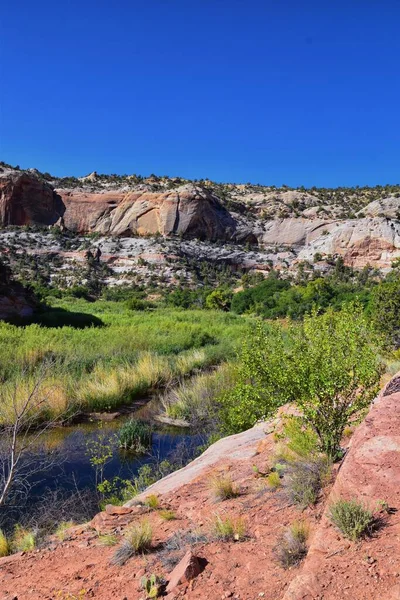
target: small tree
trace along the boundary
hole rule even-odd
[[[372,333],[361,307],[356,304],[344,305],[340,312],[334,312],[331,308],[323,316],[317,316],[315,312],[305,317],[303,325],[293,337],[293,366],[291,378],[297,404],[302,410],[305,421],[311,426],[318,436],[321,449],[334,459],[339,455],[340,443],[345,427],[364,410],[368,407],[378,391],[381,372],[381,367]]]
[[[385,336],[388,344],[397,347],[400,345],[400,279],[397,274],[393,273],[389,279],[376,287],[372,292],[371,311],[372,320],[375,327],[379,332]]]
[[[16,498],[27,497],[35,475],[50,469],[61,462],[56,453],[40,452],[40,445],[41,439],[45,432],[55,424],[56,420],[51,418],[51,410],[50,401],[53,387],[48,383],[47,378],[54,364],[49,363],[41,366],[33,379],[29,379],[26,372],[15,384],[7,387],[3,385],[0,391],[0,425],[1,429],[0,444],[0,519],[4,509],[14,503]]]
[[[316,311],[306,317],[301,325],[291,323],[287,329],[275,325],[265,328],[260,324],[251,338],[244,343],[237,370],[237,385],[233,391],[222,398],[222,412],[225,429],[229,432],[241,431],[253,425],[258,420],[269,416],[280,406],[286,402],[295,402],[302,411],[305,422],[312,427],[318,437],[320,449],[334,459],[339,455],[340,443],[345,427],[367,407],[378,392],[381,370],[379,358],[367,320],[359,305],[350,304],[344,306],[339,313],[329,309],[324,315],[318,316]]]

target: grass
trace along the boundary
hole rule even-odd
[[[215,475],[210,478],[210,487],[213,496],[216,501],[222,501],[230,499],[235,497],[239,495],[239,491],[238,487],[234,484],[230,475]]]
[[[120,447],[134,452],[137,454],[143,454],[151,447],[152,437],[152,431],[150,425],[141,421],[132,419],[125,422],[118,432],[118,438]]]
[[[374,516],[372,511],[355,499],[348,500],[340,499],[332,504],[329,509],[329,517],[332,522],[346,538],[355,541],[359,539],[370,532],[374,523]]]
[[[268,487],[269,487],[273,490],[275,490],[281,487],[282,485],[281,479],[279,473],[275,471],[273,471],[268,475],[266,480],[267,482]]]
[[[134,525],[126,532],[124,540],[112,557],[112,564],[120,566],[124,565],[128,559],[137,554],[149,551],[151,547],[153,534],[151,525],[148,520],[144,520],[139,523]]]
[[[101,534],[98,536],[99,544],[103,546],[110,547],[116,545],[118,542],[118,538],[116,535],[112,534]]]
[[[166,415],[175,419],[185,419],[193,425],[201,426],[208,423],[214,418],[218,407],[216,403],[223,392],[226,392],[234,386],[234,371],[231,364],[225,362],[215,371],[198,375],[194,377],[189,381],[184,381],[173,389],[165,393],[161,399]]]
[[[52,367],[43,384],[46,394],[47,417],[52,418],[79,410],[90,411],[111,410],[128,403],[170,382],[234,357],[244,335],[249,328],[250,319],[217,311],[158,309],[151,312],[137,312],[127,309],[123,303],[104,301],[90,302],[80,299],[55,300],[55,308],[94,316],[102,321],[105,326],[76,329],[71,326],[58,327],[46,327],[36,324],[20,327],[6,323],[0,322],[0,378],[2,382],[2,405],[10,406],[14,394],[22,399],[28,387],[34,382],[37,370],[44,361],[51,361]]]
[[[283,435],[286,439],[286,448],[298,458],[308,458],[318,453],[319,447],[318,436],[308,427],[304,426],[301,419],[297,417],[288,417],[285,421],[283,429]]]
[[[15,528],[13,539],[11,544],[13,552],[28,552],[34,550],[36,545],[36,541],[34,532],[26,529],[19,525],[18,524]]]
[[[8,555],[10,551],[10,548],[9,543],[6,536],[0,528],[0,557],[4,557]]]
[[[246,535],[246,528],[244,520],[241,518],[221,517],[220,515],[216,515],[212,527],[213,536],[217,539],[223,541],[242,541]]]
[[[317,501],[321,490],[327,480],[329,472],[329,462],[325,456],[317,456],[304,459],[289,463],[285,469],[284,481],[285,491],[290,501],[298,505],[303,508],[315,504]]]
[[[277,560],[283,568],[287,569],[300,563],[307,553],[307,541],[309,534],[309,525],[304,521],[295,521],[282,535],[274,549],[274,553]]]
[[[176,513],[174,511],[166,509],[162,510],[160,510],[159,513],[158,513],[161,518],[166,521],[174,520],[178,517],[176,517]]]
[[[160,506],[160,502],[158,496],[154,494],[150,494],[150,495],[146,497],[144,503],[149,509],[153,510],[157,510]]]
[[[74,522],[72,521],[62,521],[58,526],[55,532],[56,537],[61,541],[65,540],[67,536],[67,530],[74,526]]]

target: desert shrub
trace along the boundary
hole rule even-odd
[[[36,537],[34,532],[26,529],[19,525],[16,525],[13,538],[11,544],[13,552],[28,552],[35,549],[36,541]]]
[[[241,518],[221,517],[220,515],[216,515],[214,519],[212,528],[213,534],[215,538],[224,541],[240,541],[244,539],[246,532],[246,528],[244,520]]]
[[[157,510],[160,506],[160,502],[158,496],[154,494],[150,494],[150,495],[146,497],[144,503],[149,509],[153,510]]]
[[[316,503],[320,492],[327,479],[329,471],[329,463],[326,457],[320,456],[315,458],[303,459],[288,463],[285,468],[284,482],[285,492],[290,501],[302,507],[306,507]]]
[[[148,599],[154,598],[158,598],[161,591],[161,587],[162,587],[164,583],[163,579],[160,579],[157,575],[153,574],[149,577],[145,577],[147,576],[142,577],[141,582],[141,587],[145,592]]]
[[[188,548],[207,542],[207,536],[197,530],[190,530],[186,531],[178,530],[165,542],[161,551],[159,554],[161,561],[165,569],[169,570],[173,569],[182,557]]]
[[[285,441],[286,448],[297,457],[302,458],[309,457],[318,454],[318,436],[309,426],[305,426],[302,419],[297,417],[290,417],[285,420],[283,428],[283,437],[286,438]]]
[[[353,418],[367,408],[376,395],[379,388],[381,366],[371,329],[360,305],[352,304],[343,307],[341,312],[335,313],[331,309],[321,316],[317,316],[315,312],[305,317],[303,326],[294,338],[293,349],[293,366],[296,371],[296,401],[301,409],[306,422],[318,436],[320,449],[334,460],[340,455],[340,442],[345,428]]]
[[[341,532],[345,537],[353,541],[358,539],[370,531],[374,521],[374,517],[372,511],[355,499],[349,500],[339,499],[330,506],[329,511],[329,517],[332,522]]]
[[[305,317],[302,325],[291,324],[285,329],[277,325],[266,326],[259,324],[251,337],[245,341],[237,368],[237,383],[234,389],[222,398],[222,414],[225,430],[229,433],[241,431],[254,425],[257,420],[264,419],[273,413],[278,406],[290,401],[295,401],[301,410],[305,423],[316,433],[319,449],[335,460],[340,454],[340,443],[344,428],[369,405],[379,389],[381,366],[373,335],[360,305],[343,305],[341,312],[335,312],[331,309],[319,316],[315,311]]]
[[[274,549],[275,557],[282,567],[286,569],[296,565],[307,555],[307,541],[309,534],[309,529],[308,524],[303,521],[295,521],[282,535]]]
[[[212,492],[214,499],[218,501],[221,501],[233,498],[239,495],[239,491],[236,485],[234,484],[230,475],[215,475],[210,478],[210,488]]]
[[[149,521],[145,520],[137,524],[133,525],[130,529],[126,531],[124,540],[112,557],[112,564],[122,566],[130,558],[136,554],[150,550],[153,536],[152,528]]]
[[[282,482],[279,473],[276,471],[272,471],[267,477],[267,484],[272,490],[276,490],[282,486]]]
[[[0,557],[3,557],[8,555],[10,550],[9,544],[6,536],[0,528]]]
[[[152,435],[151,427],[146,423],[132,419],[122,425],[118,433],[119,446],[125,449],[133,451],[138,454],[146,452],[151,445]]]

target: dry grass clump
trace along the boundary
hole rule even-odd
[[[330,468],[329,462],[325,456],[316,457],[297,461],[288,464],[285,470],[285,491],[290,501],[304,508],[305,507],[315,504],[322,488],[325,484],[329,476]]]
[[[295,521],[282,535],[274,549],[274,553],[278,562],[286,569],[296,565],[307,555],[307,541],[309,534],[309,527],[307,523],[303,521]]]
[[[68,528],[69,529],[74,526],[74,522],[72,521],[62,521],[58,526],[55,532],[56,537],[61,541],[62,541],[66,540]]]
[[[28,552],[35,549],[36,543],[36,537],[34,532],[26,529],[19,525],[16,525],[11,545],[13,552]]]
[[[145,498],[144,503],[145,506],[152,510],[157,510],[160,506],[160,502],[158,496],[154,494],[151,494]]]
[[[329,511],[329,517],[332,522],[346,538],[355,541],[367,534],[372,530],[374,522],[374,517],[373,512],[364,505],[355,499],[349,500],[339,499],[330,506]]]
[[[118,538],[116,535],[112,534],[99,534],[98,538],[99,542],[100,545],[108,547],[116,545],[118,542]]]
[[[125,538],[119,548],[117,549],[112,558],[111,563],[115,565],[121,566],[125,564],[127,560],[136,554],[142,553],[150,550],[152,542],[153,533],[151,525],[148,520],[144,520],[139,523],[132,526],[125,534]]]
[[[216,405],[217,399],[223,392],[231,388],[233,384],[233,370],[231,365],[225,364],[218,369],[210,373],[204,373],[193,377],[188,381],[181,382],[179,386],[171,390],[167,391],[161,399],[165,412],[169,417],[177,419],[185,419],[195,425],[199,425],[210,422],[217,409]]]
[[[178,517],[176,517],[176,513],[172,510],[164,509],[165,510],[160,510],[158,513],[161,518],[166,521],[174,520]]]
[[[246,530],[245,521],[241,518],[222,517],[219,515],[215,515],[212,529],[214,537],[219,540],[226,541],[240,541],[245,538]]]
[[[215,475],[210,478],[210,488],[212,492],[213,496],[216,501],[222,501],[233,498],[239,495],[239,491],[238,487],[234,484],[230,475],[226,474],[227,475]]]
[[[0,528],[0,557],[3,557],[8,555],[10,551],[10,546],[6,536]]]

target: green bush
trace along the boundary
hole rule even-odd
[[[332,522],[341,532],[348,539],[355,541],[370,531],[374,521],[373,513],[361,503],[355,499],[349,500],[340,499],[331,505],[329,509],[329,515]]]
[[[281,405],[290,401],[295,402],[301,410],[304,421],[317,437],[319,449],[335,460],[340,453],[340,442],[345,427],[368,406],[378,391],[381,372],[381,364],[372,332],[359,304],[344,305],[340,313],[329,309],[324,315],[319,315],[314,311],[305,317],[303,324],[290,324],[287,330],[276,324],[267,327],[259,324],[254,334],[245,341],[238,364],[235,389],[222,398],[222,413],[225,430],[233,433],[253,426],[257,420],[268,418]]]

